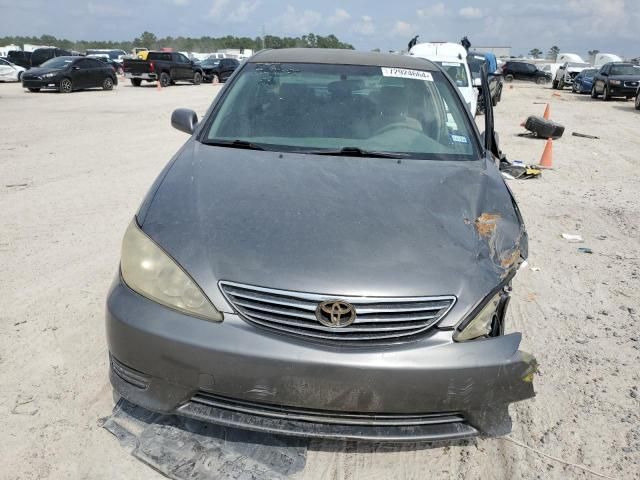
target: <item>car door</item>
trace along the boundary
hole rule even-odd
[[[177,54],[177,58],[179,74],[181,80],[191,80],[193,77],[193,69],[191,61],[183,54]]]
[[[15,76],[14,73],[14,68],[7,62],[1,59],[0,60],[0,80],[6,81],[9,80],[13,80]]]
[[[111,69],[109,64],[96,59],[86,59],[89,70],[89,79],[90,87],[102,87],[104,79],[107,75],[107,68]]]
[[[74,62],[71,67],[71,77],[73,84],[75,88],[90,88],[93,84],[92,76],[94,73],[91,67],[91,59],[81,59]]]
[[[530,80],[535,80],[537,69],[536,65],[530,64],[524,64],[525,70],[523,74],[523,79]]]

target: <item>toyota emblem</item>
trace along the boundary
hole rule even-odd
[[[346,302],[338,300],[331,300],[320,303],[316,309],[316,318],[321,324],[328,327],[339,328],[350,326],[355,321],[356,315],[355,308],[350,304]]]

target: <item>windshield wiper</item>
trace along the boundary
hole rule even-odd
[[[380,151],[375,151],[365,150],[358,147],[342,147],[344,148],[332,150],[331,149],[321,150],[303,150],[293,152],[295,153],[300,153],[316,155],[339,156],[366,157],[379,158],[407,158],[408,154],[395,153]]]
[[[265,150],[265,148],[257,144],[253,143],[243,140],[238,139],[234,140],[206,140],[201,143],[206,145],[217,146],[232,148],[248,149],[253,150]]]

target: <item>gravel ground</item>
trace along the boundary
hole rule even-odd
[[[544,103],[551,102],[552,118],[568,127],[564,137],[554,142],[554,167],[537,180],[509,181],[524,215],[530,235],[530,264],[516,277],[507,330],[524,333],[523,349],[537,356],[541,369],[535,381],[537,398],[511,406],[514,430],[507,438],[486,439],[442,445],[382,445],[311,442],[303,478],[351,479],[428,478],[507,478],[530,479],[598,478],[640,479],[640,196],[638,115],[630,101],[603,102],[534,85],[516,85],[506,89],[495,114],[502,147],[510,158],[537,164],[545,142],[517,136],[520,122],[529,114],[542,114]],[[98,419],[109,414],[113,404],[108,378],[103,319],[105,295],[118,264],[120,237],[152,181],[187,137],[168,125],[172,109],[185,106],[203,114],[220,87],[213,85],[134,88],[125,83],[112,92],[88,91],[71,94],[25,93],[18,84],[0,84],[0,299],[0,451],[2,479],[69,478],[111,479],[160,478],[158,474],[126,453],[114,437],[98,426]],[[560,233],[580,234],[584,244],[567,243]],[[571,137],[573,131],[600,136],[598,140]],[[592,248],[593,254],[579,253],[580,246]]]

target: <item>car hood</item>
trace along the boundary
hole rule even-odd
[[[610,81],[612,79],[623,81],[639,81],[640,79],[640,75],[611,75],[608,77]]]
[[[38,68],[33,68],[29,69],[27,73],[29,77],[34,77],[49,73],[58,73],[62,71],[61,69],[55,68],[46,68],[36,67]]]
[[[349,296],[408,296],[457,295],[457,308],[468,309],[501,283],[527,254],[526,232],[511,196],[497,168],[485,161],[456,162],[338,157],[245,150],[207,146],[190,139],[156,190],[152,188],[137,217],[144,230],[188,271],[219,308],[229,311],[221,302],[217,281],[224,280],[279,289]]]

